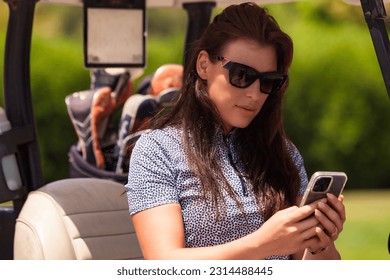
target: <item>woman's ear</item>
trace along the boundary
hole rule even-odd
[[[209,62],[209,57],[207,52],[203,50],[198,54],[198,56],[196,66],[197,73],[200,78],[204,80],[207,80],[207,70],[210,60]]]

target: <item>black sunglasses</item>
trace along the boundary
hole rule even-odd
[[[222,66],[229,71],[229,81],[231,85],[240,88],[246,88],[253,84],[258,78],[260,81],[260,91],[265,94],[272,94],[278,91],[289,77],[285,74],[274,72],[259,72],[255,69],[249,66],[235,62],[229,60],[222,56],[217,56],[216,59],[222,62],[227,61]]]

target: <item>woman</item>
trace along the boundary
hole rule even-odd
[[[292,59],[293,47],[290,37],[282,32],[274,19],[263,9],[253,3],[228,6],[208,27],[197,43],[185,71],[182,91],[173,110],[159,118],[157,128],[140,138],[134,148],[130,163],[128,183],[126,187],[132,219],[145,259],[340,259],[334,243],[342,229],[346,217],[342,199],[332,196],[303,207],[296,207],[307,185],[307,177],[301,156],[296,148],[287,138],[284,132],[281,116],[281,105],[287,85],[287,75]]]

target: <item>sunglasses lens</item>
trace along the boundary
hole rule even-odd
[[[273,93],[281,88],[286,80],[287,76],[279,73],[261,73],[257,71],[251,67],[235,62],[230,61],[223,66],[229,70],[229,80],[232,85],[239,88],[245,88],[250,86],[254,82],[258,79],[260,79],[260,89],[262,93],[269,94]]]
[[[267,74],[261,78],[260,88],[263,93],[267,93],[269,94],[281,88],[285,80],[285,78],[283,75],[277,74]]]
[[[229,70],[230,82],[233,85],[240,88],[244,88],[249,86],[251,84],[257,79],[257,75],[255,71],[249,67],[248,67],[244,65],[237,64],[233,64]]]

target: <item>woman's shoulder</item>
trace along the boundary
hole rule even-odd
[[[289,139],[286,138],[286,142],[287,148],[289,154],[292,158],[294,162],[298,162],[303,161],[302,156],[299,150],[295,144]]]
[[[140,138],[139,140],[146,141],[160,141],[158,140],[165,141],[176,141],[180,140],[181,134],[181,130],[175,127],[173,127],[169,126],[164,128],[158,129],[153,129],[148,132],[143,134]]]
[[[146,133],[142,134],[140,138],[136,142],[135,148],[150,149],[154,149],[157,147],[164,150],[169,149],[177,149],[181,144],[181,130],[177,128],[173,127],[167,127],[160,129],[154,129]]]

